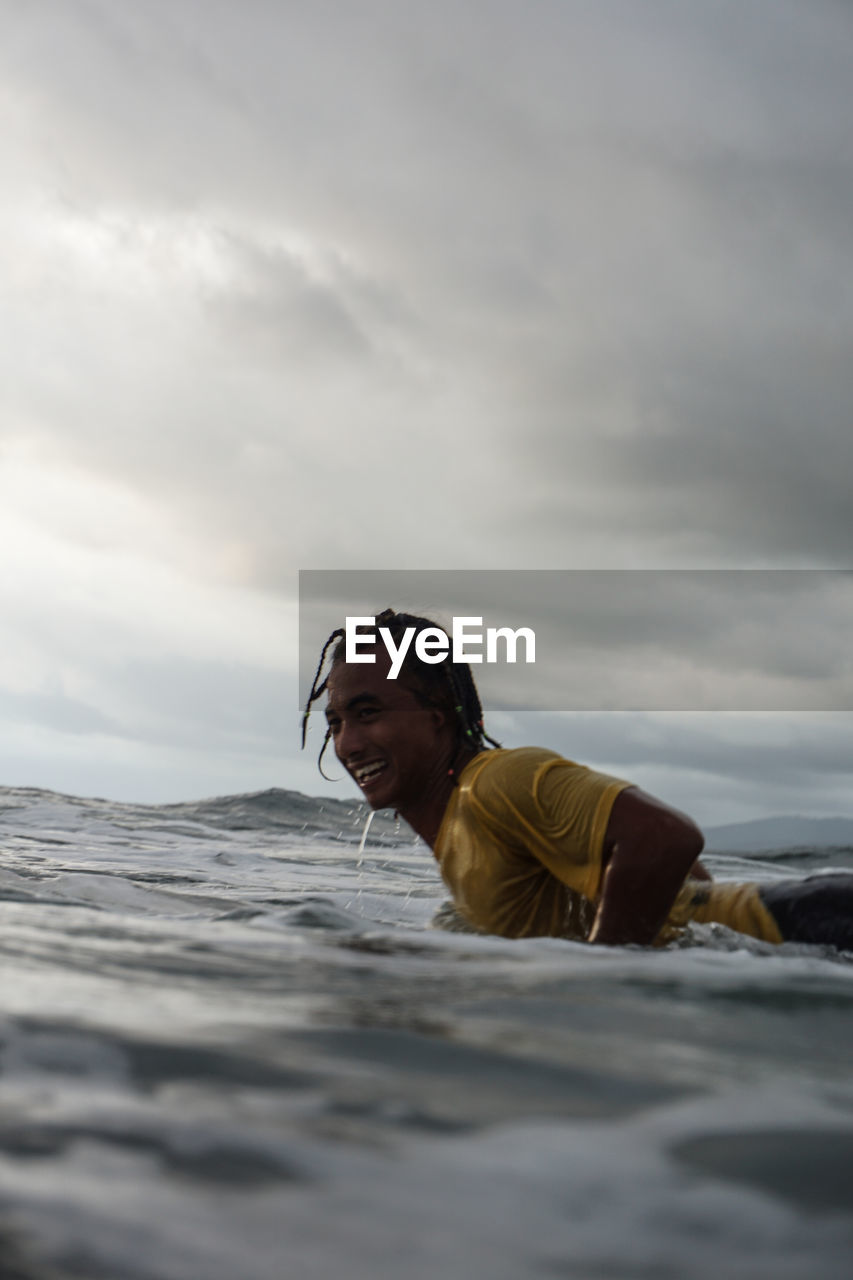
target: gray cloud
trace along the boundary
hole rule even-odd
[[[84,701],[69,696],[59,691],[35,691],[23,693],[7,689],[0,689],[0,716],[14,724],[22,722],[48,726],[62,733],[75,734],[111,734],[118,732],[118,725],[96,707]]]
[[[279,508],[308,515],[305,494],[344,466],[408,493],[385,492],[386,513],[396,524],[442,480],[452,493],[432,557],[462,538],[479,560],[489,546],[497,563],[541,562],[555,537],[572,547],[583,533],[597,556],[622,556],[626,536],[645,560],[843,562],[849,540],[849,297],[841,282],[850,256],[849,19],[838,7],[753,4],[690,10],[662,2],[643,12],[617,2],[493,6],[475,16],[443,5],[405,16],[387,3],[286,12],[258,2],[236,13],[225,6],[46,6],[19,21],[5,60],[29,107],[42,180],[85,219],[114,209],[129,250],[146,251],[145,217],[191,218],[225,258],[229,279],[147,305],[106,291],[106,313],[79,321],[87,285],[50,333],[41,304],[33,307],[33,337],[92,377],[33,377],[20,396],[64,450],[181,498],[209,536],[246,525],[258,577],[274,583],[306,557],[313,538],[282,541]],[[312,274],[275,237],[297,233],[314,240],[325,259],[325,279]],[[430,537],[410,521],[404,539],[414,560],[430,555]],[[161,227],[162,252],[181,258],[186,224]],[[364,542],[387,534],[386,522],[363,512]],[[340,537],[317,533],[318,549],[341,562]],[[110,363],[103,367],[103,322],[110,311]]]
[[[0,230],[5,315],[0,319],[1,441],[68,475],[89,475],[141,502],[151,526],[120,534],[112,508],[100,528],[67,522],[66,548],[114,547],[116,560],[144,556],[229,593],[247,585],[288,601],[297,567],[476,567],[847,566],[851,539],[851,255],[853,14],[835,1],[747,0],[687,6],[674,0],[537,0],[405,7],[387,0],[307,6],[267,2],[47,0],[36,6],[5,6],[0,62],[7,122]],[[673,614],[658,666],[690,648],[729,672],[765,678],[846,675],[841,614],[822,596],[794,619],[766,601],[760,617],[788,622],[764,654],[743,626],[730,626],[730,599],[709,589]],[[84,590],[68,598],[67,650],[106,719],[134,681],[175,691],[174,645],[144,673],[127,627],[107,677],[85,650],[98,612]],[[590,601],[568,614],[538,601],[540,614],[565,628],[577,671],[595,674],[596,656],[617,652],[619,630],[658,644],[653,602],[624,591],[617,608]],[[203,669],[173,721],[199,722],[217,680]],[[249,750],[250,727],[235,713],[220,724]],[[243,704],[266,725],[248,670]],[[43,645],[45,675],[58,661],[53,644]],[[115,568],[104,550],[99,591]]]
[[[296,720],[280,673],[237,663],[201,659],[151,656],[119,664],[111,671],[106,671],[103,686],[114,703],[122,707],[123,734],[136,740],[163,746],[204,748],[213,752],[226,750],[275,755]]]

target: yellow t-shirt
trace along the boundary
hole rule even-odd
[[[680,891],[658,940],[662,942],[669,941],[679,929],[691,921],[699,923],[720,923],[738,932],[769,943],[780,944],[784,939],[772,914],[761,899],[758,883],[710,882],[688,879]]]
[[[433,849],[443,877],[461,914],[478,930],[508,937],[557,936],[586,940],[592,925],[599,895],[604,839],[614,800],[630,783],[589,769],[542,748],[529,747],[512,750],[491,750],[481,753],[465,767],[452,794]],[[782,941],[777,926],[759,898],[757,885],[729,885],[687,880],[681,890],[659,941],[664,941],[690,920],[715,921],[768,941]]]

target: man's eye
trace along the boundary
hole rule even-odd
[[[334,735],[339,731],[341,722],[337,719],[329,718],[327,721],[327,725],[328,731]]]
[[[359,712],[359,718],[361,719],[372,718],[378,715],[378,708],[372,707],[362,707]]]

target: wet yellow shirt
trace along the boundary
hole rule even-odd
[[[612,807],[619,793],[633,784],[589,769],[546,749],[529,747],[512,750],[492,750],[481,753],[463,769],[441,824],[434,851],[444,879],[462,916],[477,930],[509,937],[552,936],[587,939],[599,897],[604,839]],[[782,941],[777,926],[759,898],[757,886],[686,881],[658,941],[664,941],[690,920],[721,922],[734,929],[768,941]]]

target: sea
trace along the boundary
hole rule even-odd
[[[429,851],[389,814],[378,814],[367,832],[365,807],[281,790],[154,807],[78,798],[32,789],[0,788],[0,1272],[2,1280],[519,1280],[768,1280],[850,1280],[853,1259],[853,956],[828,949],[760,944],[716,926],[695,928],[668,949],[600,948],[554,939],[510,941],[439,928],[446,896]],[[853,866],[853,848],[713,852],[705,860],[719,878],[767,880]]]

